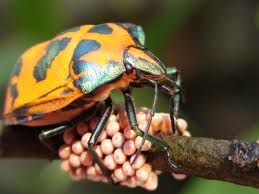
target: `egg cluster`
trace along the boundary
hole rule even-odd
[[[148,190],[155,190],[158,185],[158,171],[153,170],[151,165],[147,163],[145,153],[152,147],[151,142],[146,140],[142,148],[141,153],[132,166],[130,162],[134,159],[136,151],[140,148],[142,138],[136,135],[136,133],[130,128],[125,111],[121,111],[116,114],[112,114],[109,119],[105,128],[99,137],[98,142],[94,149],[101,159],[106,168],[111,171],[111,175],[114,181],[115,182],[125,186],[132,187],[140,186]],[[94,117],[86,123],[82,122],[75,128],[65,131],[63,138],[65,144],[60,147],[59,151],[59,155],[61,159],[61,169],[66,172],[70,173],[72,178],[75,180],[88,179],[94,181],[98,181],[107,182],[107,178],[102,173],[99,167],[92,158],[88,150],[88,141],[100,117]],[[156,113],[153,118],[151,126],[149,130],[149,134],[153,135],[157,133],[171,134],[171,129],[170,118],[168,114],[162,113]],[[139,109],[136,115],[139,128],[144,131],[148,123],[149,115],[149,111],[146,109]],[[176,132],[180,135],[190,136],[190,134],[187,130],[187,125],[186,121],[182,119],[178,119],[179,131]],[[172,174],[175,178],[180,180],[185,178],[186,175]]]

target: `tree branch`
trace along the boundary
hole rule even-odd
[[[255,142],[246,142],[235,140],[218,140],[207,138],[164,136],[161,137],[170,147],[170,151],[174,160],[178,164],[178,169],[171,169],[165,156],[160,150],[154,148],[147,154],[149,162],[151,163],[154,169],[165,171],[185,174],[189,176],[196,176],[208,179],[220,180],[253,187],[259,188],[259,169],[258,165],[259,159],[259,144]],[[20,127],[0,127],[0,158],[22,158],[55,159],[59,157],[51,153],[41,143],[38,139],[38,135],[39,131],[34,128]],[[61,138],[56,138],[54,140],[58,146],[62,144]]]
[[[170,151],[176,164],[178,164],[178,169],[172,170],[177,173],[185,174],[189,176],[195,176],[209,179],[220,180],[253,187],[259,188],[259,168],[258,164],[259,160],[259,144],[255,142],[247,142],[236,140],[217,140],[209,138],[186,137],[180,136],[177,137],[173,136],[162,136],[163,140],[170,146]],[[149,153],[149,161],[155,169],[172,172],[172,171],[164,155],[159,150],[155,149]]]

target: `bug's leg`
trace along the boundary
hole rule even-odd
[[[151,125],[152,119],[156,111],[156,108],[158,100],[158,84],[155,82],[149,81],[154,85],[155,91],[154,98],[152,108],[150,112],[150,118],[147,125],[146,129],[145,129],[141,144],[135,155],[134,159],[132,160],[131,164],[134,164],[136,160],[140,154],[142,149],[142,147],[144,144],[148,134],[149,129]]]
[[[144,132],[138,127],[135,110],[134,104],[132,99],[130,90],[128,89],[127,89],[123,91],[123,93],[125,101],[125,106],[126,110],[130,125],[132,130],[134,130],[137,135],[142,137],[144,136]],[[171,154],[169,150],[169,146],[164,142],[148,134],[147,133],[146,139],[152,143],[153,144],[157,146],[162,150],[160,151],[164,151],[168,160],[169,161],[172,168],[177,168],[176,164],[175,163],[172,159],[172,158]]]
[[[180,72],[174,67],[168,67],[166,68],[167,74],[167,78],[166,76],[167,81],[171,82],[171,84],[175,87],[181,92],[182,92],[181,87],[181,79]],[[171,78],[174,77],[173,79]]]
[[[105,127],[106,124],[112,112],[112,101],[110,97],[109,98],[105,100],[106,108],[96,127],[91,136],[88,143],[88,149],[92,157],[96,163],[97,163],[101,170],[104,176],[106,176],[109,182],[113,184],[115,184],[114,183],[111,176],[109,171],[107,169],[103,164],[100,158],[94,149],[94,147],[97,143],[97,140],[100,135]]]
[[[177,118],[179,110],[179,105],[182,98],[181,95],[181,79],[179,71],[175,68],[174,67],[170,67],[168,68],[167,69],[167,75],[170,76],[175,76],[175,80],[174,81],[172,80],[170,81],[173,81],[173,93],[174,92],[170,99],[170,115],[172,128],[174,135],[178,127],[177,122]]]
[[[93,117],[96,113],[95,111],[91,112],[88,111],[84,112],[77,117],[65,124],[51,129],[47,129],[40,132],[39,137],[38,135],[40,141],[50,150],[54,153],[58,152],[57,151],[54,146],[52,142],[48,140],[50,139],[50,138],[61,134],[66,131],[66,130],[74,127],[79,123],[84,120],[88,120]]]
[[[170,117],[171,123],[173,134],[175,134],[176,130],[178,130],[179,126],[178,128],[177,119],[179,110],[180,94],[178,91],[177,93],[170,98]]]

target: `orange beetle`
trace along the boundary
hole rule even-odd
[[[88,117],[99,103],[104,101],[106,105],[104,113],[90,139],[88,148],[92,156],[100,167],[103,173],[112,181],[108,171],[103,165],[100,159],[93,148],[112,111],[112,102],[110,96],[110,91],[116,89],[123,92],[125,100],[125,106],[131,128],[140,136],[142,136],[161,148],[165,153],[169,160],[171,157],[167,146],[164,142],[153,137],[147,134],[148,127],[145,132],[141,131],[137,125],[134,105],[131,95],[130,88],[134,87],[151,86],[155,88],[155,96],[153,106],[151,113],[152,118],[157,100],[157,94],[159,90],[168,94],[171,96],[170,111],[173,129],[177,127],[176,120],[180,98],[180,77],[178,71],[174,68],[165,68],[163,64],[149,51],[144,47],[145,37],[144,33],[141,27],[130,23],[106,23],[97,25],[86,25],[70,29],[60,34],[48,41],[38,44],[25,52],[19,59],[10,78],[6,96],[3,116],[5,125],[22,125],[38,127],[39,126],[48,126],[46,130],[40,131],[39,138],[43,141],[48,138],[62,133],[67,129],[72,127]],[[171,162],[172,166],[176,167],[172,160]]]

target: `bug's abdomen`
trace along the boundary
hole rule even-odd
[[[4,115],[10,113],[19,108],[36,101],[43,96],[45,96],[55,89],[64,85],[71,81],[69,70],[69,66],[73,52],[79,40],[82,33],[91,26],[84,26],[79,28],[74,31],[69,31],[60,35],[49,41],[41,43],[33,47],[28,50],[20,57],[12,74],[9,81],[9,85],[7,89],[6,101],[4,111]]]
[[[43,126],[59,124],[65,123],[72,120],[73,119],[80,115],[83,111],[88,109],[94,106],[95,105],[95,101],[84,106],[80,106],[70,109],[68,108],[67,110],[66,108],[46,114],[41,118],[39,119],[37,119],[23,123],[23,125],[30,126]]]

